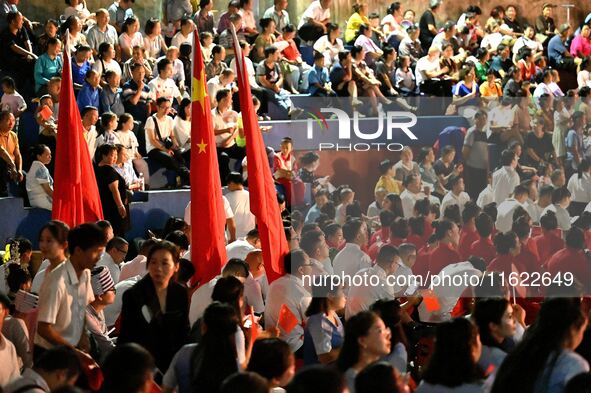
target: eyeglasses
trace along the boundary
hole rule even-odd
[[[121,253],[126,255],[128,252],[128,250],[120,249],[121,248],[117,248],[116,247],[117,251],[121,252]]]

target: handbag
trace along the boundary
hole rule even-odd
[[[156,116],[152,115],[153,120],[155,125],[155,129],[157,136],[159,140],[164,146],[167,149],[172,149],[172,148],[174,144],[171,138],[169,137],[163,139],[161,134],[160,131]]]

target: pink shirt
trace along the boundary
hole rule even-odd
[[[577,56],[579,52],[583,57],[591,56],[591,39],[582,37],[583,36],[579,35],[574,38],[571,44],[570,52],[573,56]]]

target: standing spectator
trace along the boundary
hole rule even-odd
[[[577,111],[572,116],[572,128],[567,132],[565,145],[567,152],[565,164],[565,171],[569,174],[577,170],[579,164],[583,158],[583,142],[586,120],[585,112]]]
[[[147,266],[148,274],[124,294],[121,316],[121,328],[118,344],[134,342],[143,346],[152,353],[159,369],[166,370],[175,354],[187,340],[189,330],[188,315],[188,297],[185,289],[172,279],[179,266],[179,251],[175,245],[167,241],[161,241],[152,247],[147,258]]]
[[[121,53],[121,61],[125,62],[132,57],[132,51],[134,47],[139,46],[143,46],[143,37],[140,31],[139,19],[134,16],[126,18],[120,29],[121,33],[119,37],[119,45]]]
[[[36,60],[34,69],[35,85],[35,90],[38,95],[41,95],[45,93],[47,89],[47,84],[52,77],[61,75],[62,69],[62,59],[59,55],[61,51],[61,43],[57,38],[52,38],[47,41],[47,51]]]
[[[112,224],[114,235],[119,236],[125,235],[125,220],[128,215],[128,203],[125,182],[113,167],[117,160],[117,150],[115,146],[111,144],[105,144],[97,147],[96,158],[97,164],[96,175],[101,202],[105,218]]]
[[[96,25],[91,28],[86,35],[88,44],[93,51],[93,56],[99,54],[99,48],[104,42],[111,44],[115,49],[118,54],[119,52],[119,43],[117,31],[112,25],[109,25],[109,13],[106,9],[102,8],[96,11]]]
[[[422,15],[420,19],[419,26],[420,34],[419,38],[424,52],[426,52],[430,49],[432,41],[438,33],[437,25],[435,15],[439,10],[441,4],[441,0],[430,0],[429,5],[429,9],[425,11]]]
[[[479,110],[474,116],[474,125],[467,131],[462,151],[462,155],[465,161],[465,170],[466,190],[472,199],[476,199],[479,193],[487,187],[486,176],[489,168],[488,155],[488,140],[486,131],[487,115],[485,111]]]
[[[495,203],[499,204],[508,198],[520,181],[518,173],[516,172],[517,162],[517,158],[514,152],[507,150],[503,150],[501,157],[501,163],[502,167],[493,173],[492,182],[492,188],[494,191],[494,199]]]
[[[32,52],[32,46],[25,28],[23,27],[24,19],[23,15],[17,11],[12,11],[7,14],[6,19],[8,27],[0,32],[0,40],[1,46],[0,55],[0,64],[4,72],[10,75],[15,79],[17,86],[21,90],[29,84],[37,56]]]
[[[52,155],[50,149],[44,145],[37,145],[31,148],[32,164],[26,177],[26,186],[29,202],[31,206],[48,210],[52,210],[53,184],[53,180],[46,166],[51,162]]]
[[[314,0],[306,9],[303,14],[297,27],[300,38],[304,41],[309,41],[313,42],[320,38],[323,35],[327,33],[327,26],[330,21],[331,14],[330,13],[330,7],[333,0]]]
[[[115,342],[109,337],[104,314],[105,307],[113,303],[115,299],[115,284],[107,268],[103,266],[98,266],[91,271],[91,284],[94,296],[94,300],[86,307],[86,326],[96,346],[94,352],[93,357],[103,360],[109,352],[115,348]]]
[[[7,182],[10,180],[19,182],[25,178],[22,172],[22,158],[20,153],[18,137],[16,133],[11,130],[14,128],[15,120],[14,115],[8,111],[1,111],[0,114],[0,197],[4,197],[8,196]]]
[[[90,281],[90,271],[98,261],[106,243],[104,232],[95,224],[86,223],[73,228],[68,235],[68,242],[69,258],[63,263],[55,267],[45,278],[39,294],[39,306],[37,332],[35,339],[35,358],[46,350],[62,344],[73,349],[87,338],[84,330],[85,314],[86,307],[94,298]]]
[[[123,27],[127,19],[135,17],[133,12],[132,5],[136,0],[116,0],[108,7],[109,22],[115,29],[119,33],[123,33]]]

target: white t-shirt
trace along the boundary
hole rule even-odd
[[[131,36],[126,33],[122,33],[119,37],[119,44],[122,50],[123,49],[131,49],[135,46],[139,46],[143,47],[144,41],[142,34],[139,31],[137,32]]]
[[[176,140],[180,147],[186,150],[190,149],[190,145],[189,141],[191,137],[191,122],[187,120],[183,120],[180,116],[176,116],[174,120],[174,132]]]
[[[222,194],[222,198],[224,206],[224,210],[226,218],[227,219],[233,218],[234,214],[229,203],[228,199],[224,196]],[[189,201],[189,202],[185,209],[184,220],[188,225],[191,225],[191,201]]]
[[[417,85],[420,86],[422,82],[429,79],[426,72],[432,72],[440,70],[439,58],[437,58],[432,61],[430,61],[428,56],[424,56],[417,61],[415,72]]]
[[[90,271],[85,269],[79,278],[71,262],[68,260],[47,274],[39,294],[38,321],[51,324],[54,330],[65,340],[72,345],[77,345],[83,333],[86,311],[86,306],[94,300],[93,292],[90,281]],[[40,336],[37,331],[34,343],[46,349],[51,349],[53,345]]]
[[[181,96],[180,91],[172,78],[163,79],[159,76],[149,81],[148,85],[151,90],[155,95],[155,100],[161,97],[165,97],[171,101]]]
[[[192,47],[193,45],[193,33],[190,33],[188,37],[184,36],[180,30],[179,32],[174,35],[171,42],[171,46],[176,46],[174,47],[180,48],[181,44],[185,43],[189,43]]]
[[[115,133],[119,140],[120,144],[127,148],[127,152],[129,157],[129,161],[133,160],[138,152],[139,143],[135,134],[131,131],[116,131]]]
[[[256,224],[255,217],[250,210],[250,205],[249,192],[246,190],[235,190],[237,191],[232,191],[226,194],[225,197],[228,201],[233,213],[236,226],[236,237],[238,238],[245,237],[250,230],[254,229]]]
[[[157,141],[160,141],[157,134],[155,127],[154,119],[156,119],[159,128],[160,134],[163,140],[169,137],[173,134],[174,124],[173,119],[169,116],[159,119],[155,116],[151,116],[146,120],[145,127],[145,134],[146,152],[148,153],[156,148],[151,142],[149,136],[149,131],[152,131],[154,136]]]
[[[2,95],[0,102],[0,106],[2,110],[7,110],[14,114],[19,111],[23,111],[28,107],[23,97],[19,93],[15,91],[14,93],[6,93]]]
[[[106,71],[112,71],[116,73],[116,74],[120,76],[122,75],[122,71],[120,66],[117,61],[113,59],[109,61],[105,61],[101,59],[97,59],[99,60],[96,60],[92,67],[92,69],[96,71],[99,75],[103,75]]]
[[[326,19],[330,19],[330,9],[323,9],[319,0],[314,0],[308,7],[303,14],[298,25],[298,30],[306,23],[307,23],[310,18],[319,22]]]
[[[322,35],[314,44],[313,49],[316,51],[324,54],[325,62],[325,67],[329,67],[336,61],[339,51],[344,50],[344,46],[342,40],[338,37],[333,45],[328,39],[328,35]]]
[[[227,121],[228,117],[227,116],[227,112],[220,114],[217,108],[211,110],[212,114],[214,130],[218,130],[228,128],[232,123]],[[215,135],[216,146],[221,147],[224,140],[229,137],[230,133],[226,132],[221,134]],[[232,147],[236,143],[234,139],[226,148]]]
[[[20,375],[19,363],[15,347],[4,335],[0,334],[0,364],[2,364],[2,367],[0,367],[0,386],[4,386],[18,378]]]
[[[26,188],[31,207],[36,207],[44,209],[51,210],[52,206],[52,197],[45,192],[42,186],[43,184],[47,184],[51,187],[53,187],[53,180],[46,166],[39,161],[35,160],[32,164],[30,169],[26,177]]]

